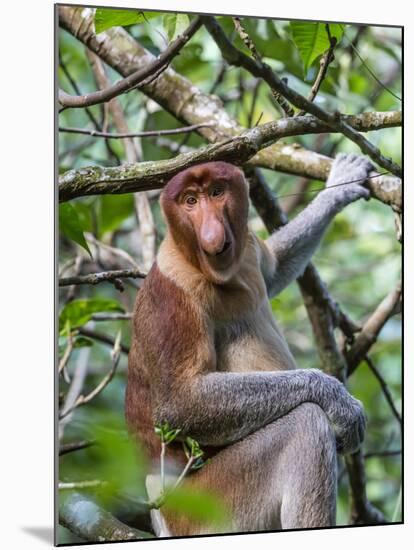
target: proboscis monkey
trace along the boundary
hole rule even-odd
[[[162,191],[161,204],[168,228],[155,262],[138,295],[133,318],[134,332],[130,355],[126,399],[126,417],[131,432],[137,436],[154,460],[159,456],[160,442],[154,432],[154,423],[167,421],[173,428],[182,428],[179,437],[193,436],[211,458],[202,468],[190,474],[186,482],[190,486],[210,489],[221,496],[231,512],[232,522],[224,530],[238,532],[326,526],[334,525],[336,510],[336,450],[347,453],[357,450],[364,436],[365,418],[361,403],[352,397],[338,380],[316,369],[299,369],[273,317],[268,301],[304,271],[332,218],[347,205],[360,198],[369,198],[369,191],[363,184],[373,167],[365,157],[341,154],[335,159],[325,189],[295,218],[263,242],[248,229],[248,186],[241,170],[226,162],[210,162],[186,169],[171,179]],[[211,528],[178,515],[168,514],[161,534],[192,535],[211,532]],[[169,457],[179,462],[182,458],[181,445],[170,445]]]

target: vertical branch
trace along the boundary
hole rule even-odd
[[[142,243],[142,254],[143,266],[146,271],[149,271],[155,259],[155,226],[147,192],[134,193],[134,199],[135,207],[140,227]],[[102,89],[110,87],[110,82],[106,74],[103,63],[99,57],[88,49],[85,50],[90,61],[98,86]],[[113,98],[108,103],[111,114],[116,128],[119,133],[126,133],[130,132],[121,104],[117,98]],[[122,141],[124,145],[127,161],[131,163],[135,163],[141,160],[141,152],[133,138],[124,138]]]
[[[70,83],[72,87],[78,95],[82,95],[80,89],[76,82],[72,77],[68,69],[60,56],[59,63],[61,68],[67,79]],[[86,113],[93,125],[96,130],[102,130],[101,126],[94,115],[90,108],[86,108]],[[111,146],[110,141],[106,139],[105,142],[106,148],[109,156],[113,158],[118,165],[120,161],[118,156]]]
[[[261,63],[261,57],[258,52],[254,43],[243,26],[239,17],[233,17],[233,21],[236,29],[240,37],[246,46],[250,51],[253,58],[257,61]],[[281,108],[284,115],[289,117],[295,114],[294,110],[285,98],[275,89],[271,87],[272,96],[277,105]]]
[[[328,23],[325,26],[329,39],[330,45],[327,51],[321,56],[320,63],[320,67],[318,73],[314,82],[311,88],[310,94],[308,96],[308,101],[313,102],[315,98],[318,93],[324,79],[325,79],[329,65],[334,59],[334,50],[337,43],[337,39],[331,36]],[[297,116],[302,116],[307,112],[304,110],[300,110],[297,114]]]
[[[79,396],[81,394],[86,377],[88,369],[90,350],[89,346],[81,349],[79,354],[71,384],[68,391],[63,405],[59,415],[63,415],[59,423],[59,440],[62,440],[64,433],[65,426],[70,422],[72,415],[73,407]]]

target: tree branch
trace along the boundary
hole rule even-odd
[[[395,163],[383,156],[378,148],[377,148],[348,124],[338,115],[329,113],[299,94],[291,88],[273,72],[273,70],[267,65],[249,57],[239,50],[231,43],[214,17],[210,16],[201,16],[202,21],[219,48],[225,60],[232,65],[244,68],[254,76],[262,78],[267,82],[271,89],[276,90],[298,108],[310,113],[327,124],[332,129],[343,134],[356,144],[366,154],[374,161],[386,170],[392,173],[400,178],[402,174],[401,168]]]
[[[313,117],[304,116],[270,122],[246,131],[239,135],[187,153],[183,153],[171,159],[129,164],[125,164],[119,167],[87,167],[68,171],[59,177],[59,201],[66,201],[80,196],[102,194],[119,194],[160,188],[172,177],[180,171],[192,165],[215,160],[223,160],[237,164],[243,164],[250,160],[259,150],[270,145],[282,137],[329,132],[331,131],[329,126]],[[401,112],[390,112],[388,113],[366,113],[359,115],[343,117],[348,123],[364,131],[401,125]],[[373,195],[384,202],[391,201],[395,202],[397,208],[401,206],[401,179],[382,176],[373,178],[368,183]],[[326,179],[332,159],[325,157],[327,162],[327,171],[319,174],[321,179]]]
[[[105,282],[113,282],[119,279],[126,278],[145,278],[146,274],[137,269],[126,269],[124,270],[117,270],[95,273],[79,276],[68,277],[59,279],[59,286],[61,287],[73,285],[82,285],[87,284],[96,285]]]
[[[144,85],[141,90],[184,124],[196,124],[205,122],[214,126],[199,129],[198,133],[210,142],[215,142],[241,133],[244,129],[225,110],[220,99],[201,91],[186,79],[169,67],[150,85]],[[103,59],[106,63],[123,76],[127,76],[138,69],[146,66],[154,61],[154,56],[137,42],[125,29],[117,27],[96,35],[94,31],[93,10],[81,7],[59,6],[59,15],[60,25],[82,42]],[[297,144],[276,143],[258,152],[251,160],[250,164],[256,166],[314,179],[325,180],[329,174],[331,159],[317,153],[308,150]],[[381,194],[382,187],[393,188],[384,192],[382,200],[389,205],[394,201],[386,198],[392,196],[401,203],[401,181],[395,178],[389,178],[387,184],[377,183],[374,193]]]
[[[201,21],[198,16],[182,34],[177,37],[159,56],[154,62],[143,68],[137,70],[128,76],[109,87],[98,91],[83,95],[73,96],[68,94],[62,90],[59,90],[58,97],[59,104],[64,107],[85,107],[106,102],[122,94],[143,83],[147,79],[153,75],[158,73],[169,65],[174,57],[178,55],[180,51],[201,26]]]
[[[361,330],[351,348],[346,352],[346,356],[348,368],[348,377],[352,374],[360,363],[366,356],[370,348],[375,342],[381,330],[390,317],[396,313],[399,309],[401,300],[401,283],[399,282],[394,290],[387,295],[378,306],[369,318],[364,324]]]
[[[111,514],[97,505],[94,501],[79,493],[73,492],[65,498],[59,497],[59,523],[76,535],[87,541],[94,542],[104,542],[134,540],[139,540],[149,538],[154,538],[152,534],[128,526],[120,521]]]
[[[356,453],[345,456],[345,461],[348,473],[351,488],[352,498],[352,503],[351,520],[353,524],[366,525],[384,524],[389,523],[382,513],[369,502],[366,493],[366,481],[364,465],[364,457],[361,450]]]

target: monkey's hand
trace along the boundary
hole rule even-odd
[[[322,407],[327,415],[331,423],[336,436],[338,452],[345,454],[355,452],[360,446],[364,438],[366,423],[366,419],[362,403],[358,400],[351,396],[343,384],[335,378],[320,371],[316,371],[320,380],[319,376],[322,375],[322,382],[323,386],[321,400]]]
[[[369,173],[375,169],[370,161],[365,157],[354,154],[345,154],[341,153],[336,156],[331,169],[324,193],[329,193],[343,206],[355,201],[360,198],[369,199],[370,193],[368,189],[363,185],[368,177]]]

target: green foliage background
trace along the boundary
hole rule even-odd
[[[313,261],[334,297],[354,320],[364,320],[395,285],[401,270],[401,251],[395,237],[393,214],[390,209],[376,200],[352,204],[335,219]],[[327,110],[354,113],[400,109],[401,103],[372,77],[366,65],[383,81],[395,74],[389,85],[396,94],[401,94],[401,33],[399,29],[346,25],[317,101]],[[139,239],[132,195],[106,196],[79,199],[61,207],[60,268],[80,253],[91,262],[83,232],[89,232],[102,241],[126,251],[140,263]],[[113,337],[122,329],[122,341],[127,347],[131,341],[128,321],[90,321],[93,311],[132,311],[136,289],[127,283],[122,294],[109,283],[77,287],[74,301],[67,303],[68,289],[60,289],[61,320],[60,353],[66,348],[68,331],[86,325]],[[318,69],[318,57],[305,56],[294,39],[296,31],[288,21],[243,18],[243,24],[266,61],[299,92],[306,95]],[[142,476],[146,466],[142,456],[132,456],[126,445],[104,445],[105,454],[93,447],[61,457],[60,479],[65,481],[106,477],[114,482],[123,471],[116,491],[128,493],[131,502],[143,495]],[[77,410],[65,429],[64,442],[92,438],[99,432],[103,442],[112,440],[101,433],[115,424],[118,432],[125,429],[123,418],[126,358],[123,353],[116,377],[93,402]],[[401,449],[400,428],[367,365],[361,364],[349,380],[350,391],[364,403],[368,418],[368,429],[364,452],[371,453]],[[268,122],[279,116],[266,85],[260,85],[254,110],[250,114],[255,84],[244,70],[227,68],[224,78],[213,92],[224,100],[226,110],[243,125]],[[292,284],[272,301],[272,308],[300,367],[319,367],[318,358],[305,308],[296,284]],[[221,69],[221,55],[206,31],[201,29],[171,65],[204,92],[210,92]],[[391,520],[394,515],[401,483],[401,456],[367,457],[366,466],[368,498]],[[371,357],[386,380],[397,407],[401,411],[401,319],[399,314],[388,321],[372,351]],[[124,12],[126,29],[156,56],[187,22],[167,14]],[[101,139],[61,133],[59,137],[59,172],[90,165],[114,166],[118,162]],[[131,131],[173,128],[180,126],[175,119],[136,90],[119,97]],[[68,369],[69,377],[79,360],[86,355],[89,367],[84,390],[94,388],[110,367],[110,347],[95,340],[79,336]],[[95,90],[96,86],[83,46],[65,31],[59,30],[59,56],[83,93]],[[338,151],[355,151],[355,145],[338,135],[306,136],[286,139],[330,156]],[[394,161],[401,162],[401,130],[396,128],[370,133],[369,139]],[[297,181],[296,177],[265,170],[264,175],[276,196],[291,194]],[[338,504],[338,525],[349,523],[348,482],[340,461],[340,486]],[[60,126],[91,128],[85,109],[67,109],[59,117]],[[142,161],[168,158],[173,154],[153,139],[141,139]],[[202,138],[194,134],[168,137],[169,141],[197,148],[203,144]],[[220,23],[237,47],[249,53],[235,32],[231,18],[222,16]],[[154,197],[151,203],[157,226],[157,243],[161,241],[165,230],[157,201]],[[61,65],[58,70],[59,86],[70,93],[75,93]],[[263,225],[252,208],[249,222],[261,236],[267,235]],[[121,140],[111,140],[110,146],[122,162],[126,160]],[[61,542],[75,541],[75,537],[61,527]],[[94,106],[90,110],[99,122],[103,117],[102,106]],[[116,510],[126,504],[113,498],[109,504]],[[349,45],[354,39],[365,65]],[[108,25],[108,14],[100,14],[99,25]],[[92,270],[101,271],[97,258],[93,258]],[[120,77],[107,66],[110,78],[114,81]],[[61,379],[62,399],[69,384]],[[297,212],[313,197],[307,194]],[[108,462],[116,457],[115,468],[108,468]],[[319,188],[322,183],[314,181],[310,187]],[[115,131],[110,120],[109,131]],[[135,478],[135,491],[130,488]]]

